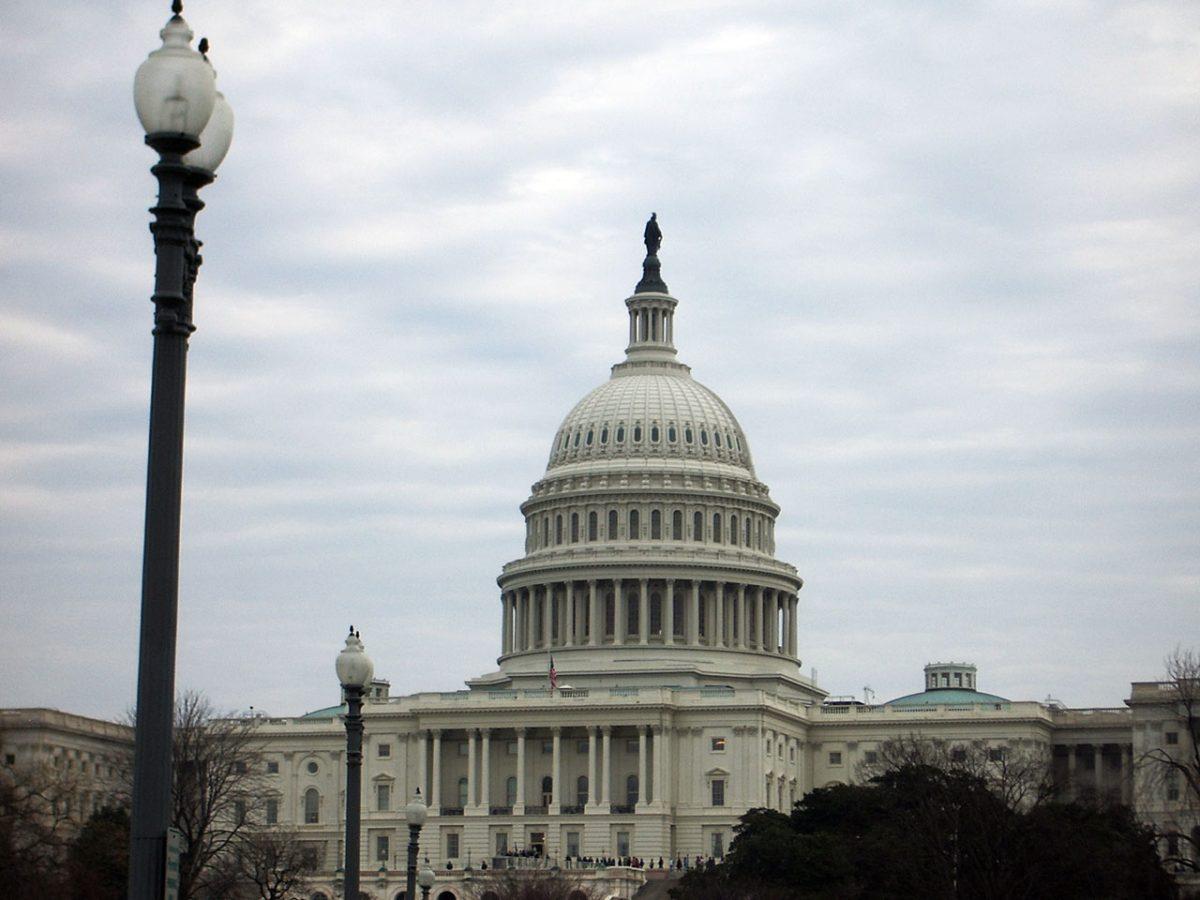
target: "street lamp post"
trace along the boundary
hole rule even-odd
[[[366,654],[358,633],[352,627],[336,660],[336,672],[345,696],[347,707],[345,726],[347,734],[346,835],[344,870],[344,897],[348,900],[359,900],[360,864],[361,780],[363,722],[361,711],[364,691],[370,684],[373,674],[373,664]]]
[[[156,264],[153,300],[155,308],[134,761],[129,888],[130,900],[159,900],[166,889],[166,837],[171,818],[172,750],[185,383],[187,342],[192,330],[192,289],[201,259],[193,228],[196,213],[204,207],[196,192],[211,181],[231,142],[233,121],[231,109],[215,87],[215,74],[206,57],[190,47],[193,33],[180,15],[182,3],[174,0],[172,16],[160,33],[163,43],[138,69],[134,82],[135,109],[146,134],[145,142],[160,155],[152,171],[158,182],[158,201],[151,211]]]
[[[420,833],[427,816],[427,805],[422,801],[420,787],[415,789],[413,799],[405,808],[406,819],[409,829],[409,836],[406,877],[406,900],[415,900],[415,895],[417,876],[417,857]]]
[[[436,881],[436,875],[429,862],[427,856],[424,863],[417,876],[417,880],[420,886],[422,900],[428,900],[430,890]]]

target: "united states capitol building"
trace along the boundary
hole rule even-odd
[[[456,873],[511,850],[531,851],[550,858],[722,856],[740,815],[753,806],[786,810],[812,788],[856,779],[887,739],[911,736],[1047,754],[1065,794],[1138,802],[1143,817],[1170,817],[1169,800],[1133,777],[1133,759],[1169,738],[1156,683],[1135,684],[1128,705],[1112,709],[1073,709],[985,694],[972,664],[932,664],[914,673],[915,694],[877,705],[832,701],[802,671],[797,652],[799,572],[775,556],[774,527],[780,511],[754,466],[750,442],[730,408],[679,359],[674,339],[678,302],[660,276],[657,226],[650,223],[642,278],[626,301],[629,342],[609,378],[574,405],[550,440],[549,463],[520,510],[526,523],[524,555],[504,565],[498,578],[498,668],[469,681],[466,690],[390,696],[386,681],[376,681],[365,707],[362,868],[365,889],[390,900],[403,890],[405,827],[403,806],[418,787],[431,808],[420,846],[440,872],[438,897],[463,895]],[[345,733],[336,707],[295,718],[263,721],[267,765],[278,789],[268,815],[293,826],[319,853],[330,873],[342,862]]]
[[[1187,833],[1195,824],[1170,788],[1136,774],[1134,762],[1152,748],[1177,745],[1173,713],[1157,682],[1135,683],[1123,707],[1069,710],[1051,702],[1015,701],[984,692],[985,681],[969,663],[933,663],[913,672],[917,693],[874,705],[831,698],[804,675],[797,655],[799,572],[775,556],[774,527],[780,511],[754,466],[749,439],[721,397],[694,379],[673,342],[678,302],[660,276],[657,225],[649,225],[642,279],[625,302],[629,342],[609,378],[574,405],[550,440],[549,463],[520,510],[526,523],[524,555],[504,565],[498,578],[497,668],[468,682],[466,690],[391,696],[386,680],[374,682],[364,708],[362,889],[380,900],[402,896],[407,833],[403,807],[418,788],[430,807],[419,851],[439,872],[436,900],[462,900],[471,866],[519,850],[562,862],[579,857],[691,858],[724,855],[740,816],[753,806],[786,810],[812,788],[861,779],[886,741],[913,736],[1004,752],[1046,755],[1063,796],[1132,802],[1141,818]],[[346,737],[338,706],[297,717],[262,719],[263,760],[270,787],[265,820],[292,828],[323,865],[309,896],[331,898],[343,857]],[[602,892],[628,896],[631,890],[612,874]]]

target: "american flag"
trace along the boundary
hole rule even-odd
[[[551,654],[549,665],[549,681],[551,690],[557,689],[558,675],[553,656]]]

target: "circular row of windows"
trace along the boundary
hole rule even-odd
[[[534,515],[527,519],[526,553],[569,543],[627,540],[662,540],[702,542],[740,546],[768,553],[774,553],[773,519],[765,515],[712,512],[711,516],[700,510],[691,510],[690,516],[681,509],[669,510],[651,509],[647,521],[640,509],[632,508],[622,516],[617,509],[608,509],[603,521],[600,512],[595,511]]]
[[[639,421],[627,430],[625,423],[619,422],[610,428],[608,424],[601,425],[598,430],[595,425],[581,426],[572,431],[566,428],[560,432],[557,443],[557,451],[560,455],[570,450],[585,449],[597,444],[602,447],[609,446],[611,436],[613,445],[625,445],[627,436],[632,444],[642,444],[647,437],[650,444],[661,444],[664,435],[668,444],[679,444],[681,436],[684,445],[697,445],[704,448],[711,446],[715,449],[742,452],[740,437],[735,431],[724,431],[719,428],[702,425],[697,429],[687,422],[680,428],[674,423],[668,423],[664,429],[657,423],[652,423],[645,429]]]

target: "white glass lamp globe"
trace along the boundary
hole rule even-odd
[[[421,798],[420,789],[416,788],[413,799],[405,808],[405,813],[407,824],[412,827],[421,827],[425,822],[427,814],[427,807]]]
[[[183,156],[184,163],[214,173],[226,155],[232,140],[234,120],[233,110],[220,91],[216,91],[213,112],[199,138],[201,146]]]
[[[373,663],[364,651],[362,642],[352,630],[347,637],[344,648],[340,652],[336,661],[336,670],[339,681],[343,686],[366,688],[370,684],[373,674]]]
[[[190,46],[193,33],[181,16],[174,15],[160,32],[163,44],[140,65],[135,76],[134,99],[138,117],[146,134],[177,134],[197,140],[212,116],[216,95],[213,70],[201,54]]]
[[[417,877],[417,881],[419,886],[424,889],[428,889],[432,887],[436,880],[436,875],[426,858],[425,863],[419,871]]]

